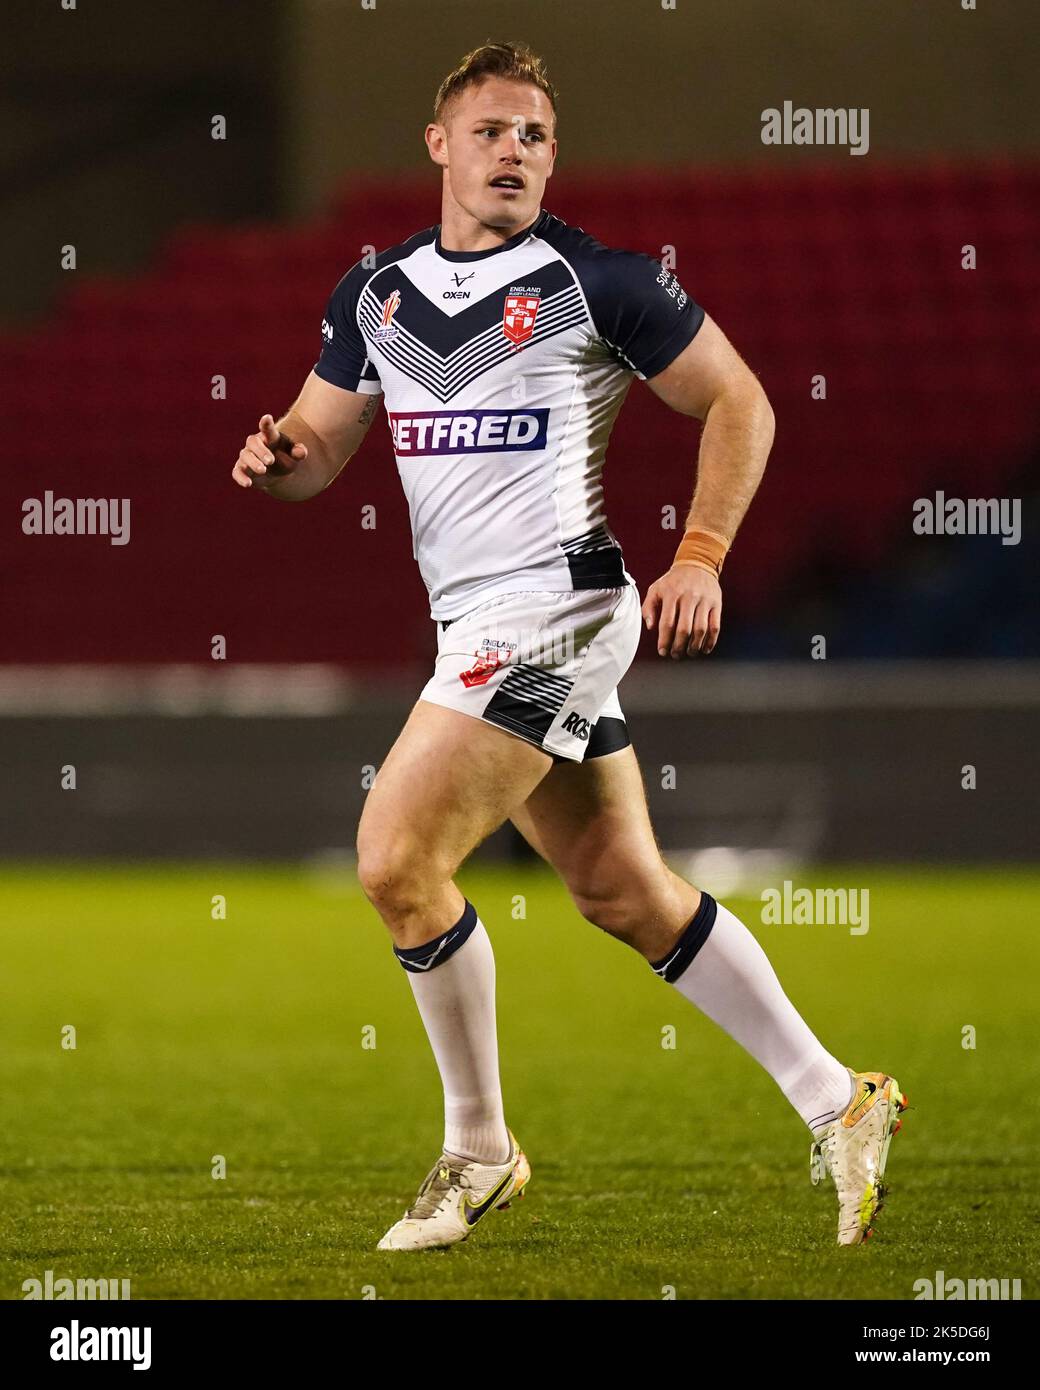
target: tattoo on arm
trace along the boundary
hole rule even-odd
[[[379,397],[371,394],[362,409],[358,422],[364,425],[369,425],[375,414],[378,407]]]

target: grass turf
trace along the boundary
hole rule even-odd
[[[411,1255],[374,1250],[439,1152],[442,1104],[435,1068],[410,992],[381,924],[352,881],[287,869],[187,866],[88,869],[8,868],[0,872],[0,1043],[4,1064],[0,1106],[0,1298],[21,1299],[26,1278],[130,1278],[133,1298],[664,1298],[911,1298],[919,1277],[1021,1277],[1027,1299],[1037,1255],[1037,1060],[1032,1038],[1039,940],[1030,920],[1039,882],[1026,872],[832,870],[798,882],[870,887],[870,932],[856,937],[840,926],[762,926],[759,902],[726,899],[765,945],[791,998],[827,1046],[855,1068],[893,1070],[912,1104],[890,1159],[891,1194],[874,1238],[862,1249],[837,1249],[835,1196],[808,1185],[808,1134],[765,1072],[631,953],[583,922],[551,873],[526,867],[464,872],[459,882],[487,923],[496,950],[502,1071],[508,1118],[533,1163],[528,1195],[455,1249]],[[211,920],[213,895],[227,897],[227,920]],[[526,920],[512,919],[515,893],[526,895]],[[76,1027],[75,1051],[60,1046],[63,1026]],[[964,1026],[977,1029],[976,1049],[961,1046]],[[212,1177],[214,1155],[226,1159],[226,1179]],[[675,1049],[661,1047],[667,1025],[675,1026]]]

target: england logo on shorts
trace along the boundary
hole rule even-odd
[[[540,296],[506,295],[503,320],[503,330],[506,337],[515,345],[519,345],[527,341],[532,335],[540,300]]]
[[[474,665],[459,674],[460,681],[468,688],[486,684],[492,675],[504,665],[509,664],[513,652],[517,647],[518,643],[484,638],[479,651],[474,653],[477,659]]]

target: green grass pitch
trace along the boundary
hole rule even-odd
[[[856,937],[839,926],[762,926],[758,901],[726,899],[765,945],[790,996],[826,1045],[855,1068],[894,1071],[912,1104],[890,1157],[891,1194],[874,1238],[863,1248],[837,1249],[835,1197],[808,1184],[808,1135],[767,1074],[632,953],[583,921],[552,874],[524,867],[465,871],[459,881],[489,928],[497,957],[499,1025],[506,1113],[534,1167],[526,1199],[490,1217],[463,1246],[415,1255],[373,1249],[440,1151],[440,1085],[411,994],[383,927],[348,873],[337,881],[297,870],[200,867],[7,868],[0,872],[0,1211],[0,1298],[21,1299],[26,1278],[130,1278],[133,1298],[627,1298],[910,1298],[919,1277],[1022,1278],[1024,1298],[1037,1296],[1028,1272],[1037,1268],[1038,1061],[1033,1039],[1038,971],[1037,876],[1008,870],[891,872],[867,867],[800,876],[799,883],[870,887],[870,932]],[[211,920],[211,898],[225,895],[227,920]],[[526,895],[526,919],[513,920],[513,895]],[[62,1048],[64,1026],[76,1027],[76,1049]],[[974,1051],[961,1046],[966,1025],[977,1030]],[[226,1160],[226,1178],[212,1177],[214,1155]],[[675,1049],[661,1047],[666,1026],[675,1026]]]

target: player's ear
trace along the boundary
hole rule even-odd
[[[425,129],[425,140],[430,157],[433,162],[443,167],[447,167],[447,136],[445,127],[438,123],[430,123]]]
[[[546,175],[546,179],[550,178],[553,172],[557,150],[557,142],[555,138],[551,141],[548,170]]]

